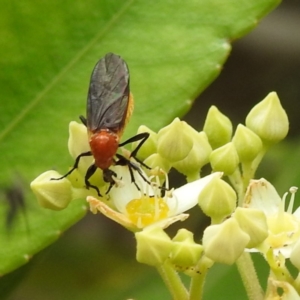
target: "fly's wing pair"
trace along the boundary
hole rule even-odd
[[[126,120],[127,112],[129,105],[130,94],[129,85],[129,72],[128,67],[124,60],[119,56],[112,53],[107,53],[96,65],[92,73],[89,89],[87,103],[87,128],[94,133],[102,129],[109,129],[115,132],[122,131]]]

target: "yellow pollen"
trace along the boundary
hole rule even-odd
[[[131,221],[137,225],[137,227],[142,228],[153,223],[163,219],[167,218],[169,210],[169,208],[165,201],[161,198],[157,197],[142,196],[142,198],[138,199],[134,199],[129,202],[126,206],[127,215]]]

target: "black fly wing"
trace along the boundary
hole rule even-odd
[[[128,67],[124,60],[119,56],[113,53],[109,53],[97,63],[92,73],[88,95],[87,104],[87,127],[90,131],[95,132],[99,131],[101,129],[110,129],[116,131],[123,127],[128,106],[129,96],[129,72]]]

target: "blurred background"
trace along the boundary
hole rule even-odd
[[[202,127],[209,107],[214,104],[233,121],[235,126],[239,123],[244,123],[245,118],[250,109],[271,91],[277,92],[290,119],[290,131],[287,140],[281,145],[274,147],[273,154],[268,154],[259,170],[259,174],[268,174],[268,179],[273,178],[281,194],[292,185],[300,185],[300,179],[297,172],[291,174],[283,170],[281,175],[282,165],[287,170],[289,165],[293,170],[299,165],[300,89],[300,3],[296,0],[287,0],[261,21],[258,27],[245,37],[233,43],[233,49],[220,75],[198,98],[184,119],[199,131]],[[37,255],[27,264],[14,272],[1,278],[3,298],[7,290],[6,299],[14,300],[41,299],[47,300],[58,299],[100,299],[119,300],[132,298],[139,299],[170,299],[168,292],[152,268],[135,262],[135,241],[132,234],[113,222],[100,215],[96,216],[89,214],[65,233],[59,240]],[[234,267],[216,266],[211,270],[205,292],[210,295],[208,299],[223,299],[226,292],[226,299],[237,299],[235,295],[240,295],[238,299],[246,299],[241,282]],[[200,237],[203,229],[208,223],[204,217],[197,222],[187,220],[186,227],[197,228],[196,237]],[[175,186],[184,181],[178,174],[172,172],[171,179]],[[264,263],[258,255],[257,260],[258,267]],[[172,234],[177,230],[175,225],[169,232]],[[225,282],[230,276],[231,282]],[[11,198],[20,199],[19,195]],[[222,289],[222,295],[217,294]],[[266,277],[262,270],[262,275]]]

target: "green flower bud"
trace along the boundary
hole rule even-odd
[[[174,162],[179,161],[183,159],[188,155],[191,150],[193,146],[193,140],[191,136],[190,137],[191,131],[191,127],[184,122],[176,118],[171,124],[163,128],[158,132],[158,136],[157,149],[159,154],[170,162]]]
[[[171,168],[171,164],[165,159],[157,153],[151,155],[143,162],[152,169],[154,169],[158,167],[162,169],[167,173],[168,173]],[[144,171],[147,173],[147,170]]]
[[[173,246],[173,243],[170,238],[163,230],[163,229],[157,226],[153,227],[154,226],[149,226],[142,231],[135,233],[135,235],[137,242],[137,250],[136,257],[138,262],[146,264],[153,266],[157,266],[163,264],[164,262],[169,256]]]
[[[212,150],[207,138],[205,132],[198,132],[192,128],[190,128],[190,135],[193,139],[193,146],[191,150],[187,156],[183,160],[173,163],[173,167],[183,174],[187,176],[189,182],[199,179],[200,170],[203,166],[209,162],[209,156]]]
[[[195,243],[193,237],[193,233],[185,229],[179,229],[176,235],[173,239],[174,244],[170,255],[170,259],[173,264],[177,266],[183,267],[187,267],[194,266],[199,260],[201,256],[203,250],[203,246]]]
[[[84,152],[91,151],[88,143],[87,128],[82,124],[72,121],[69,125],[69,133],[68,148],[70,153],[74,160],[78,157],[77,156]],[[87,170],[93,162],[94,158],[91,156],[85,156],[80,159],[79,165],[77,169],[79,173],[84,178]],[[105,185],[102,174],[102,171],[98,168],[90,179],[90,183],[99,187]],[[76,182],[78,177],[71,174],[68,178],[74,186],[76,186]],[[75,178],[76,180],[72,180]]]
[[[218,223],[231,214],[235,210],[237,197],[235,192],[231,186],[220,178],[214,177],[202,190],[198,197],[198,203],[202,210],[207,216],[211,217],[214,223]]]
[[[88,141],[87,131],[86,127],[82,124],[72,121],[69,125],[69,135],[68,146],[69,152],[74,160],[75,159],[76,159],[78,155],[79,155],[84,152],[90,151],[90,149]],[[93,158],[92,156],[88,156],[86,157],[82,157],[80,160],[79,166],[78,168],[81,173],[85,174],[85,173],[88,168],[93,162]]]
[[[148,157],[158,151],[157,150],[156,144],[157,146],[157,133],[156,133],[147,127],[143,125],[141,125],[138,129],[137,134],[147,132],[151,135],[148,138],[139,150],[137,154],[137,157],[141,160],[143,161]],[[139,140],[138,142],[136,142],[132,143],[132,151],[137,147],[140,142]]]
[[[275,92],[272,92],[267,95],[267,97],[251,109],[246,119],[246,126],[254,132],[265,142],[269,144],[274,144],[285,138],[288,132],[289,127],[289,123],[287,115],[285,111],[282,107],[279,98]]]
[[[239,157],[234,145],[231,141],[225,145],[221,147],[214,150],[210,155],[209,159],[213,170],[215,171],[219,171],[223,172],[227,175],[232,175],[237,168],[239,163]]]
[[[205,122],[203,130],[207,134],[209,142],[211,145],[213,149],[214,149],[218,148],[227,143],[230,141],[232,133],[232,124],[229,118],[220,112],[215,106],[211,106],[211,107],[208,112]]]
[[[51,180],[51,178],[58,178],[62,176],[55,171],[47,171],[39,176],[33,181],[31,183],[31,188],[33,192],[37,198],[39,205],[45,208],[56,210],[61,210],[67,207],[70,202],[71,202],[73,194],[72,191],[72,186],[69,180],[65,178],[58,180]]]
[[[249,248],[253,248],[263,242],[268,236],[268,227],[266,217],[263,211],[257,209],[245,208],[238,207],[235,211],[233,216],[238,222],[241,229],[249,235],[250,240],[246,247]]]
[[[259,154],[262,149],[262,142],[258,135],[257,135],[252,131],[243,125],[239,124],[232,140],[232,142],[234,145],[238,154],[240,161],[243,162],[252,161]]]
[[[216,262],[231,265],[241,256],[250,239],[249,235],[244,232],[239,226],[237,221],[231,217],[221,224],[217,225],[212,225],[206,228],[204,232],[203,239],[204,252],[206,256]]]

